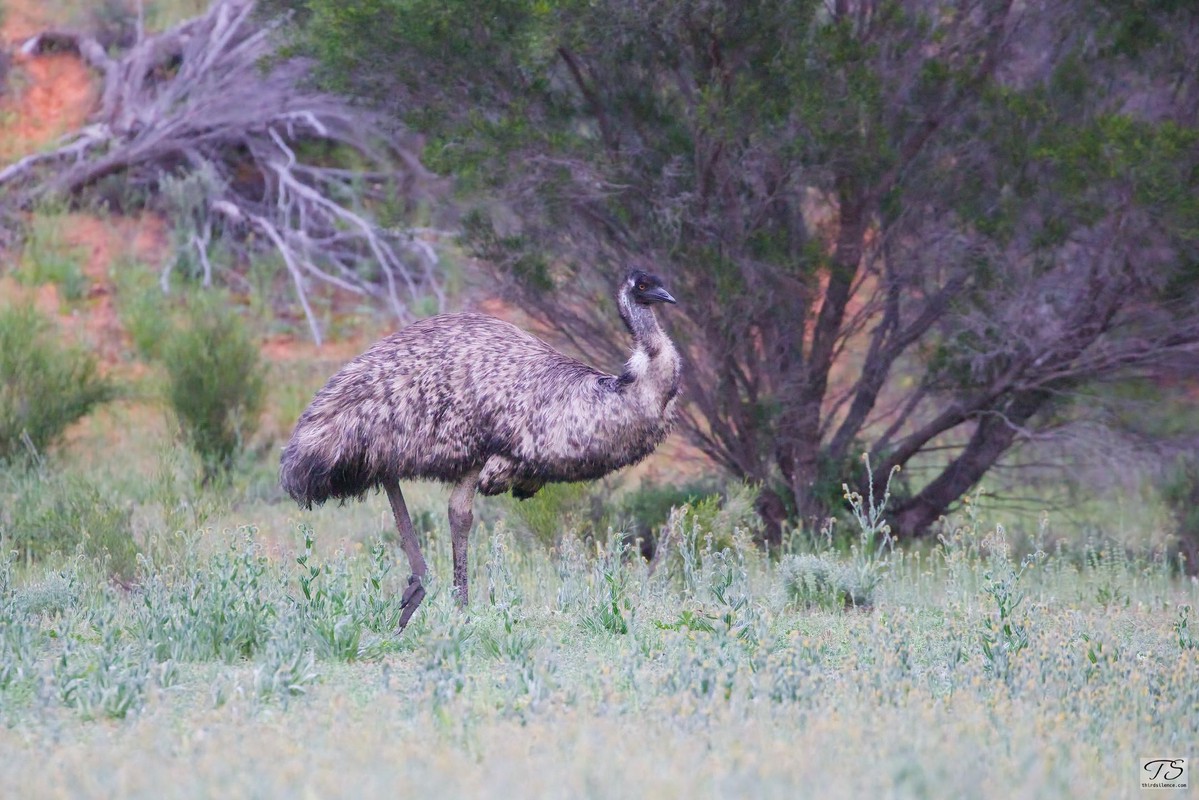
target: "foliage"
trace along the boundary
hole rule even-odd
[[[848,485],[843,486],[844,498],[858,527],[856,540],[848,544],[848,554],[839,556],[833,549],[833,526],[836,520],[830,519],[823,534],[825,548],[823,552],[786,555],[779,564],[779,571],[785,596],[802,608],[811,608],[872,607],[876,592],[891,567],[890,558],[894,545],[884,513],[891,496],[891,482],[889,478],[882,487],[882,498],[876,498],[874,492],[875,483],[869,457],[865,456],[867,496],[851,491]]]
[[[840,562],[832,555],[800,554],[783,556],[779,569],[782,587],[787,598],[801,608],[815,608],[835,610],[847,607],[863,607],[872,605],[875,586],[869,583],[859,583],[858,576],[848,565]]]
[[[1001,525],[981,543],[988,553],[988,566],[983,575],[983,593],[994,602],[995,613],[981,624],[979,635],[987,672],[1003,680],[1011,680],[1013,674],[1013,660],[1030,645],[1026,622],[1017,615],[1017,610],[1027,595],[1021,584],[1025,571],[1034,566],[1043,553],[1031,554],[1023,560],[1018,568],[1011,563],[1008,543]]]
[[[271,638],[271,625],[280,616],[281,582],[248,530],[242,530],[224,549],[203,560],[190,561],[179,575],[159,568],[147,561],[143,581],[143,599],[134,630],[157,661],[221,660],[227,663],[261,654]]]
[[[620,498],[618,515],[633,541],[641,540],[648,543],[651,554],[657,540],[660,528],[667,522],[673,509],[688,505],[693,506],[704,498],[718,493],[714,484],[702,481],[693,481],[681,485],[669,483],[643,482],[636,488],[629,491]]]
[[[162,348],[164,365],[167,375],[167,400],[175,416],[184,439],[203,461],[205,478],[209,480],[231,469],[238,454],[256,429],[265,391],[265,371],[257,346],[244,322],[223,294],[198,295],[189,307],[184,325],[171,331]]]
[[[12,460],[32,451],[40,453],[58,442],[68,426],[111,397],[113,390],[111,383],[99,374],[95,358],[85,350],[59,342],[51,323],[29,305],[0,305],[0,461]]]
[[[885,477],[896,465],[937,464],[923,485],[899,486],[891,521],[899,537],[923,532],[1013,448],[1070,423],[1104,422],[1107,409],[1069,399],[1098,380],[1189,371],[1185,356],[1199,341],[1194,273],[1199,226],[1195,76],[1187,56],[1199,19],[1187,4],[906,2],[834,4],[812,0],[742,3],[489,1],[434,4],[425,0],[296,0],[305,20],[302,43],[322,61],[329,86],[369,96],[429,137],[428,163],[456,178],[465,200],[464,239],[530,313],[595,359],[615,364],[625,343],[610,301],[615,266],[636,261],[664,273],[684,312],[663,314],[687,354],[686,429],[696,444],[735,476],[763,486],[759,509],[777,543],[784,514],[819,521],[831,512],[858,452],[868,448]],[[1040,60],[1012,42],[1045,42]],[[949,448],[953,457],[928,459],[931,448]]]
[[[593,536],[604,529],[603,520],[594,515],[596,502],[602,489],[582,482],[563,484],[549,484],[541,488],[533,497],[523,500],[512,499],[506,502],[512,520],[536,542],[543,546],[552,547],[569,532],[579,535]]]
[[[1183,567],[1188,574],[1196,574],[1199,570],[1199,456],[1192,455],[1179,458],[1163,488],[1163,496],[1175,520],[1180,553],[1185,560]]]
[[[54,677],[62,704],[77,710],[84,720],[101,718],[122,719],[143,707],[150,677],[150,660],[147,653],[133,643],[123,639],[118,628],[109,623],[101,628],[102,637],[98,645],[69,639],[54,667]]]
[[[726,550],[706,552],[681,570],[650,573],[616,535],[598,550],[567,537],[556,551],[510,547],[498,536],[485,560],[489,590],[463,615],[436,579],[450,573],[449,537],[429,537],[430,597],[402,636],[393,633],[402,578],[386,568],[398,554],[375,546],[332,550],[276,514],[269,529],[214,530],[186,538],[187,549],[168,564],[143,559],[136,593],[115,589],[78,558],[46,571],[0,558],[0,714],[6,721],[5,786],[29,795],[24,766],[70,751],[84,769],[132,749],[202,727],[211,759],[191,761],[182,784],[212,786],[234,758],[267,795],[294,780],[295,757],[345,759],[405,737],[422,750],[408,781],[454,756],[438,786],[489,787],[511,762],[544,757],[553,777],[551,794],[581,778],[571,756],[587,738],[629,768],[645,750],[653,771],[627,785],[607,767],[588,778],[594,795],[623,795],[636,786],[692,787],[692,762],[704,786],[725,770],[756,795],[779,781],[778,759],[746,763],[721,756],[735,741],[784,752],[800,738],[816,762],[793,776],[800,783],[867,746],[875,754],[873,771],[840,775],[820,791],[846,797],[885,794],[902,772],[982,753],[986,779],[1039,796],[1068,796],[1118,777],[1096,754],[1115,736],[1163,749],[1196,738],[1193,634],[1187,624],[1195,587],[1177,581],[1163,560],[1118,552],[1102,570],[1070,552],[1039,559],[1035,569],[1017,570],[992,534],[965,528],[964,541],[935,548],[928,559],[896,550],[866,613],[854,613],[820,595],[809,605],[781,592],[791,559],[766,559],[743,534]],[[978,777],[948,769],[937,778],[940,789],[976,795]],[[1114,577],[1131,597],[1131,607],[1102,607],[1094,597]],[[1047,743],[1067,754],[1049,776],[1027,777]],[[1006,618],[1021,649],[1008,651],[1003,680],[995,668]],[[478,786],[455,783],[466,768],[477,769]],[[845,565],[846,553],[825,552],[824,564]],[[379,784],[393,787],[399,775],[388,771]],[[350,788],[342,769],[328,778]],[[364,521],[386,508],[365,509]]]
[[[137,352],[144,360],[161,360],[164,342],[168,339],[172,324],[172,314],[161,286],[155,275],[144,265],[132,260],[126,260],[117,264],[114,269],[116,303],[123,327],[128,333]]]
[[[69,556],[77,552],[103,563],[108,574],[128,579],[135,576],[139,549],[132,536],[130,509],[95,482],[79,475],[51,473],[44,468],[36,470],[7,470],[0,478],[0,497],[3,501],[0,517],[0,529],[6,532],[6,546],[13,548],[24,561],[43,561],[55,555]]]
[[[679,507],[682,513],[676,524],[683,527],[697,543],[712,550],[724,550],[733,546],[735,537],[738,531],[751,536],[759,530],[759,521],[754,511],[758,488],[745,484],[732,484],[722,493],[713,493]]]
[[[65,301],[77,301],[83,298],[88,288],[88,281],[83,272],[83,263],[85,256],[80,247],[70,244],[64,237],[64,229],[68,222],[62,214],[40,213],[33,216],[25,232],[19,268],[15,274],[18,279],[30,285],[55,284]]]

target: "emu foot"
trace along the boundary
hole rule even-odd
[[[397,628],[402,632],[407,625],[411,617],[424,599],[426,592],[420,577],[414,574],[410,576],[408,584],[402,596],[401,605],[402,613]]]

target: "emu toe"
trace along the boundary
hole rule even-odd
[[[426,593],[420,577],[416,575],[411,575],[407,586],[402,596],[401,605],[402,613],[398,625],[399,631],[403,631],[414,613],[424,599]]]

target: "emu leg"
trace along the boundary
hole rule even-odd
[[[426,593],[423,584],[423,579],[427,572],[427,567],[398,482],[390,481],[383,484],[390,503],[400,537],[401,546],[409,561],[411,573],[407,586],[402,596],[401,607],[402,612],[399,622],[399,631],[403,630],[424,598]]]
[[[452,537],[454,584],[459,607],[467,608],[469,594],[468,585],[467,552],[469,535],[473,520],[473,500],[479,484],[479,471],[473,471],[462,478],[452,491],[449,503],[449,517]]]

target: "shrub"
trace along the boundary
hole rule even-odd
[[[10,474],[0,492],[5,507],[0,513],[0,528],[5,534],[5,547],[13,548],[23,560],[38,561],[55,554],[70,555],[80,548],[87,557],[105,561],[108,573],[128,579],[136,574],[138,549],[132,537],[132,509],[110,498],[93,483],[79,476],[46,474],[30,471]]]
[[[77,301],[84,297],[88,288],[88,280],[83,271],[84,252],[79,247],[71,244],[63,238],[64,216],[53,213],[42,213],[34,216],[27,230],[24,244],[21,270],[16,273],[18,279],[27,284],[36,285],[51,283],[59,288],[62,298],[68,301]]]
[[[56,443],[69,425],[88,413],[95,406],[111,397],[111,385],[99,375],[95,358],[84,350],[63,344],[56,339],[50,322],[29,305],[0,308],[0,461],[12,460],[26,449],[27,444],[40,451]]]
[[[662,484],[643,484],[623,497],[619,505],[619,516],[627,522],[627,530],[632,541],[640,541],[642,553],[652,558],[656,545],[658,532],[667,521],[673,508],[690,506],[715,493],[716,489],[708,483],[693,482],[684,485]]]
[[[534,540],[547,547],[556,546],[564,534],[573,533],[584,538],[593,538],[598,530],[606,530],[606,522],[600,502],[601,495],[592,484],[585,483],[546,484],[531,498],[523,500],[510,499],[508,506],[516,524]]]
[[[134,260],[126,259],[114,271],[115,275],[117,308],[123,325],[128,333],[137,352],[143,359],[154,360],[161,358],[163,344],[169,337],[171,326],[171,313],[156,275],[144,265]]]
[[[184,326],[172,329],[162,349],[164,365],[167,373],[167,398],[183,437],[202,460],[205,482],[231,468],[236,457],[256,428],[264,397],[265,373],[258,350],[241,318],[218,294],[200,295],[189,309]]]
[[[1163,486],[1162,496],[1176,523],[1177,551],[1182,560],[1182,568],[1189,575],[1199,574],[1199,456],[1193,455],[1179,459]]]
[[[878,571],[843,563],[828,555],[801,554],[785,556],[779,564],[779,573],[784,593],[789,601],[803,608],[821,608],[830,610],[847,607],[868,607],[872,605],[874,594],[881,577]]]

